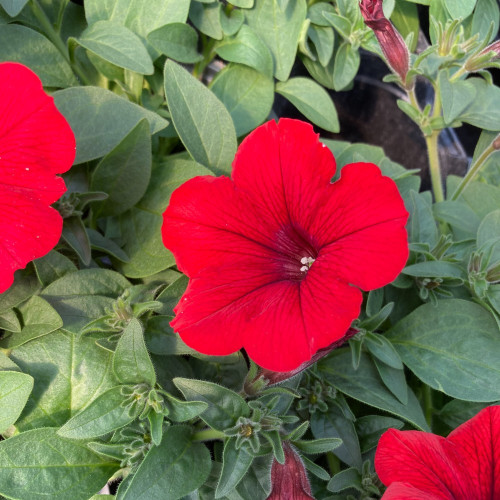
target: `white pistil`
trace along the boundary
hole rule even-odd
[[[304,265],[300,268],[301,273],[302,272],[307,272],[315,261],[316,260],[311,257],[303,257],[302,259],[301,257],[300,263]]]

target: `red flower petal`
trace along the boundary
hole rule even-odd
[[[375,459],[376,470],[382,482],[390,486],[383,499],[432,498],[451,500],[495,500],[500,498],[500,406],[492,406],[483,410],[473,418],[459,427],[446,438],[419,431],[399,431],[391,429],[383,434],[379,442]],[[406,494],[410,492],[409,488],[413,488],[412,496]]]
[[[387,485],[394,483],[406,483],[423,492],[448,500],[464,500],[474,498],[470,494],[469,485],[463,481],[465,471],[460,464],[460,456],[454,448],[447,443],[445,438],[429,433],[417,431],[400,431],[391,429],[382,435],[378,445],[375,461],[375,468],[382,482]]]
[[[0,292],[5,291],[12,283],[15,270],[25,267],[27,263],[48,253],[57,243],[60,237],[62,229],[62,218],[56,210],[28,196],[24,193],[17,193],[0,184],[0,233],[2,237],[0,244]]]
[[[297,120],[281,119],[278,123],[270,121],[254,130],[240,145],[233,164],[232,178],[236,187],[246,192],[267,216],[266,221],[275,221],[280,224],[297,223],[307,232],[315,219],[321,196],[334,175],[336,170],[335,161],[330,150],[320,142],[311,125]]]
[[[413,486],[402,483],[393,483],[386,491],[383,496],[383,500],[450,500],[450,496],[447,494],[431,494],[427,492],[423,492],[413,487]]]
[[[484,409],[471,419],[460,426],[448,436],[447,440],[455,445],[461,452],[463,465],[471,479],[476,497],[482,499],[500,499],[500,406],[493,406]]]
[[[164,216],[162,231],[164,244],[174,253],[179,268],[191,278],[191,283],[176,310],[177,317],[171,324],[188,345],[206,354],[227,354],[243,346],[254,361],[269,370],[290,371],[311,358],[316,351],[341,338],[359,313],[361,294],[351,283],[370,289],[391,282],[404,265],[408,252],[404,227],[407,214],[394,182],[381,176],[379,169],[371,164],[349,165],[340,182],[331,184],[336,164],[330,151],[320,143],[311,126],[295,120],[281,120],[278,124],[270,122],[258,128],[243,141],[234,160],[232,179],[201,177],[190,180],[174,192]],[[355,248],[361,243],[364,249]]]
[[[274,229],[264,222],[261,215],[248,199],[237,192],[231,180],[225,177],[199,176],[188,181],[173,192],[169,205],[163,216],[162,236],[164,245],[174,253],[179,269],[191,277],[196,277],[200,271],[236,262],[249,256],[268,259],[275,255],[272,238]]]
[[[66,190],[64,181],[55,174],[67,171],[72,165],[75,155],[75,140],[69,125],[54,105],[53,99],[44,92],[40,80],[31,70],[17,63],[0,63],[0,184],[2,216],[0,222],[3,234],[0,249],[2,268],[0,275],[0,293],[6,290],[12,282],[14,271],[25,266],[29,261],[44,255],[56,245],[62,230],[62,219],[49,205],[58,199]]]
[[[408,215],[396,186],[392,180],[381,175],[380,170],[375,165],[366,163],[347,164],[342,170],[340,179],[331,186],[329,195],[317,217],[318,225],[314,230],[323,246],[320,254],[328,257],[328,262],[339,278],[367,290],[381,287],[395,279],[405,264],[408,257],[407,233],[404,228]]]

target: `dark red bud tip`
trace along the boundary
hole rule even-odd
[[[261,378],[267,381],[267,385],[273,385],[282,382],[291,378],[308,368],[320,359],[335,349],[339,347],[356,334],[359,331],[350,327],[343,337],[324,348],[318,350],[311,358],[311,359],[303,363],[293,370],[288,372],[277,372],[269,370],[260,367],[254,380]]]
[[[271,470],[271,478],[272,490],[267,500],[314,500],[304,466],[299,456],[288,442],[283,442],[283,449],[285,456],[285,463],[282,465],[274,459]]]
[[[366,25],[372,29],[379,43],[387,62],[393,71],[398,74],[404,85],[406,82],[406,78],[409,68],[409,51],[402,37],[389,20],[385,16],[382,9],[382,0],[361,0],[360,9]]]

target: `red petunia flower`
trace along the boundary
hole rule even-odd
[[[391,429],[382,435],[377,448],[375,460],[375,468],[382,482],[389,487],[383,497],[385,500],[500,500],[500,406],[492,406],[484,409],[471,419],[460,426],[446,438],[420,431],[400,431]]]
[[[0,63],[0,70],[0,276],[0,294],[12,284],[14,271],[25,267],[27,263],[48,253],[58,243],[62,230],[62,218],[56,210],[50,207],[66,190],[63,179],[55,175],[67,171],[72,165],[75,155],[75,140],[69,125],[54,105],[53,99],[44,92],[39,78],[25,66],[15,63]]]
[[[178,267],[191,278],[187,290],[176,308],[172,326],[189,346],[205,354],[226,355],[244,347],[251,359],[264,368],[276,371],[290,371],[311,358],[316,351],[343,337],[352,322],[359,314],[362,295],[358,287],[369,290],[383,286],[393,280],[403,268],[408,255],[407,235],[404,226],[408,216],[394,181],[384,176],[374,164],[358,163],[345,166],[338,181],[332,184],[331,179],[335,172],[335,161],[330,150],[321,143],[310,125],[297,120],[283,119],[278,124],[270,121],[254,130],[241,144],[233,163],[232,178],[204,176],[191,179],[175,191],[165,212],[162,230],[164,244],[175,254]]]

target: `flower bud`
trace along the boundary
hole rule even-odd
[[[296,500],[314,500],[304,466],[301,459],[289,443],[285,441],[283,444],[283,449],[285,457],[285,463],[282,465],[274,459],[271,470],[271,478],[272,490],[267,500],[281,500],[285,499]]]
[[[389,20],[385,16],[382,9],[382,0],[361,0],[360,7],[365,23],[369,27],[373,30],[388,64],[391,68],[401,79],[403,85],[406,85],[406,78],[409,68],[409,51],[402,37]]]

